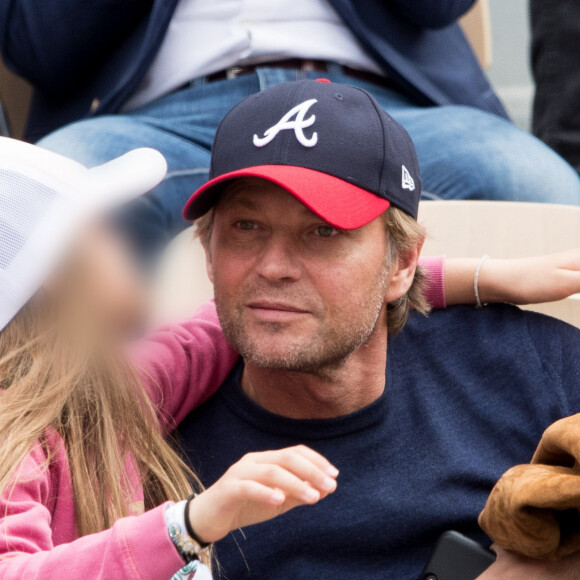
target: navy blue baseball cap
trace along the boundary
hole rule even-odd
[[[184,217],[192,221],[204,215],[216,204],[225,186],[233,180],[243,177],[263,178],[282,187],[327,223],[341,229],[355,229],[368,224],[393,205],[416,219],[422,187],[415,148],[410,137],[403,127],[384,111],[369,93],[361,89],[320,79],[285,83],[247,98],[232,109],[219,126],[213,147],[209,181],[192,196],[184,210]]]

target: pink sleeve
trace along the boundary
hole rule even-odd
[[[213,394],[225,380],[239,357],[229,346],[221,329],[213,301],[203,305],[192,318],[183,323],[162,328],[145,340],[134,346],[133,356],[152,401],[157,408],[164,431],[170,431],[184,419],[191,410],[199,406]]]
[[[48,507],[51,496],[57,492],[51,489],[51,476],[49,470],[44,468],[45,454],[38,444],[25,461],[16,484],[9,486],[10,492],[0,496],[0,579],[5,580],[98,580],[109,580],[113,578],[137,578],[143,580],[157,580],[161,578],[170,578],[184,565],[168,534],[164,516],[166,504],[139,516],[120,519],[109,530],[57,546],[53,546],[51,526],[51,513]]]
[[[421,257],[418,264],[426,271],[428,279],[427,292],[427,300],[430,306],[435,309],[442,309],[446,308],[446,303],[444,279],[444,265],[446,257],[444,255],[435,257]]]

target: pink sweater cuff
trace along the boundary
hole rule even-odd
[[[123,526],[122,531],[129,558],[139,575],[138,577],[144,580],[157,580],[161,578],[170,578],[186,564],[179,555],[169,535],[165,520],[165,510],[168,504],[164,504],[137,517],[128,517],[121,520]]]
[[[446,303],[444,277],[444,265],[446,257],[444,255],[435,257],[422,257],[418,263],[426,272],[428,279],[426,296],[430,306],[435,309],[442,309],[446,308]]]

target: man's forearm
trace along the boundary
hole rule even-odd
[[[423,28],[442,28],[455,22],[473,6],[476,0],[442,0],[426,2],[423,0],[388,0],[386,3],[392,10],[413,24]]]

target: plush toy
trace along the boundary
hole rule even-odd
[[[507,471],[495,486],[479,519],[479,524],[495,543],[506,550],[540,560],[555,561],[570,555],[580,553],[580,414],[558,421],[546,430],[530,464],[517,466]]]

